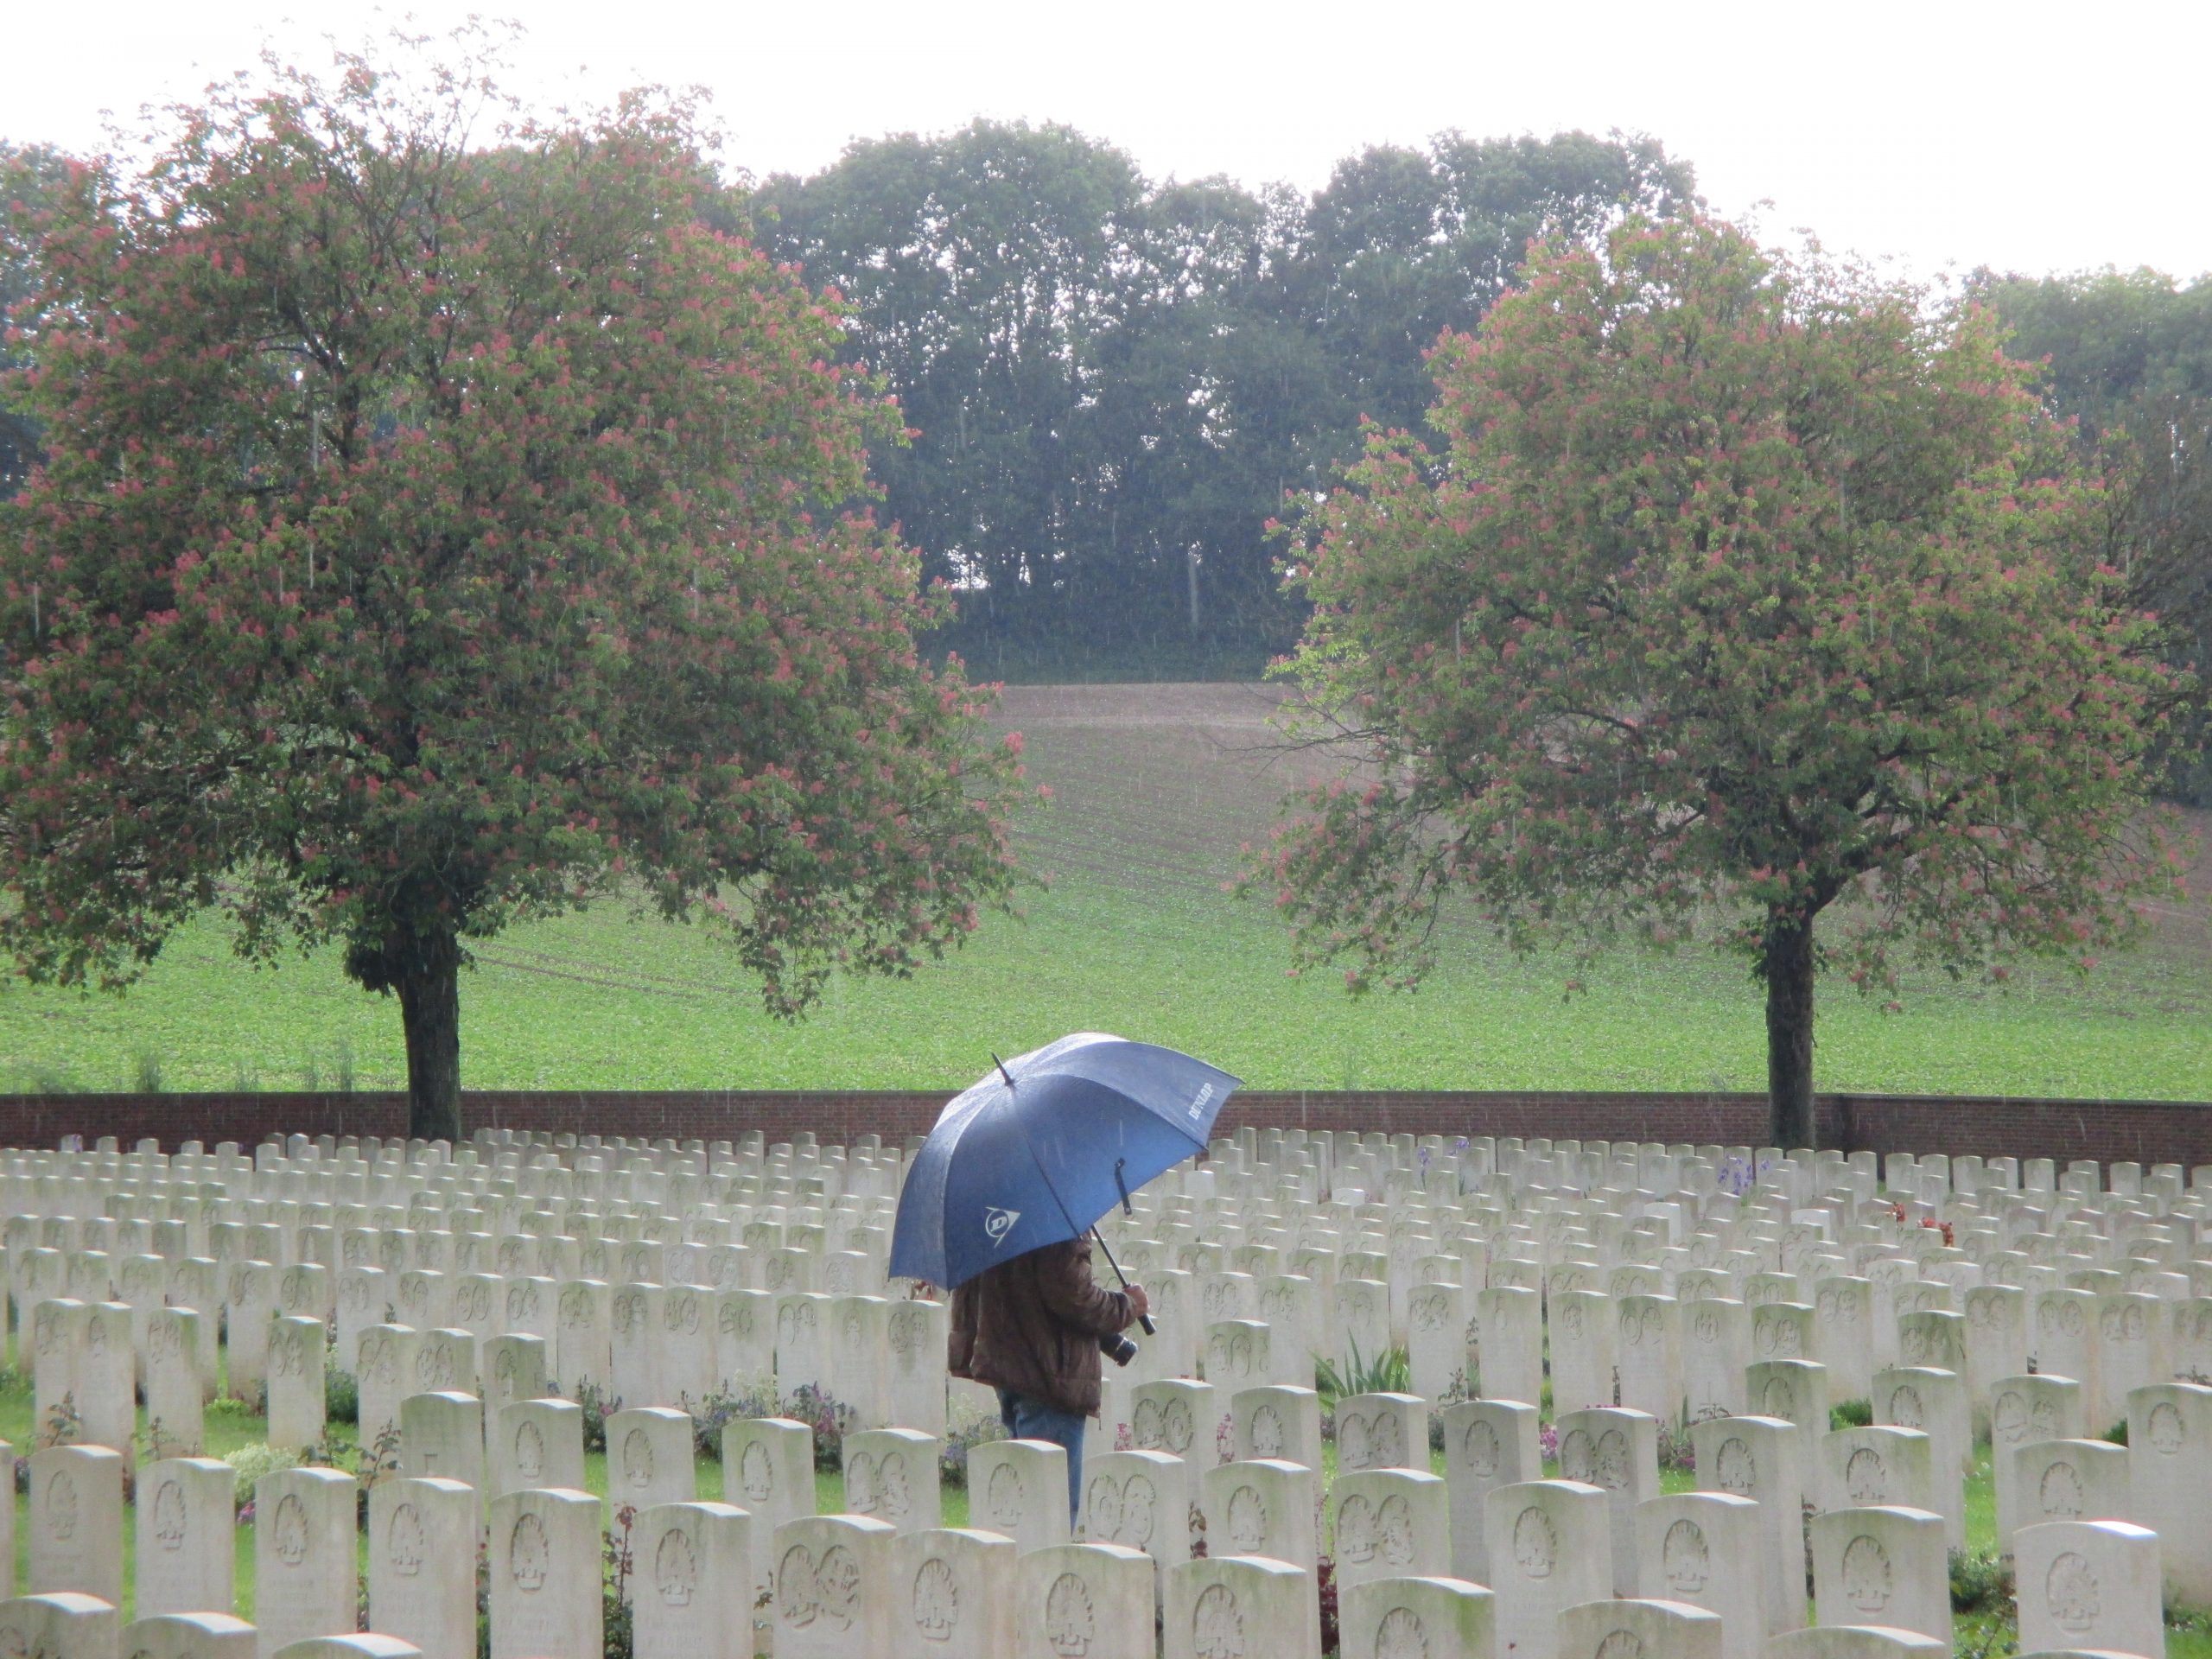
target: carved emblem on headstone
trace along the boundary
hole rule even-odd
[[[1192,1648],[1196,1659],[1246,1659],[1247,1647],[1244,1626],[1234,1592],[1218,1583],[1208,1586],[1200,1595],[1192,1611]]]
[[[1918,1429],[1924,1427],[1926,1419],[1922,1400],[1916,1389],[1909,1385],[1900,1385],[1893,1389],[1891,1398],[1889,1415],[1891,1422],[1900,1427]]]
[[[510,1573],[516,1587],[525,1593],[536,1593],[543,1588],[550,1568],[550,1545],[542,1521],[535,1515],[526,1513],[518,1518],[510,1536]]]
[[[2052,1562],[2046,1578],[2046,1601],[2050,1616],[2063,1629],[2075,1635],[2086,1634],[2096,1625],[2101,1612],[2101,1585],[2088,1559],[2071,1551],[2060,1554]]]
[[[1356,1495],[1345,1498],[1338,1510],[1337,1549],[1339,1558],[1357,1565],[1367,1565],[1374,1560],[1378,1548],[1376,1522],[1372,1505],[1363,1497]]]
[[[1154,1536],[1157,1499],[1156,1491],[1150,1480],[1141,1475],[1132,1475],[1123,1484],[1121,1494],[1122,1514],[1120,1535],[1113,1541],[1141,1550],[1147,1550]]]
[[[697,1570],[696,1553],[690,1539],[681,1527],[671,1527],[663,1534],[655,1553],[654,1585],[664,1604],[675,1608],[689,1605],[696,1589]]]
[[[766,1501],[773,1493],[773,1472],[772,1461],[762,1444],[756,1440],[747,1444],[740,1461],[740,1477],[742,1488],[748,1497],[756,1503]]]
[[[524,1483],[533,1484],[542,1478],[544,1467],[544,1447],[542,1432],[536,1423],[525,1421],[518,1428],[514,1442],[516,1473]]]
[[[664,1327],[671,1334],[686,1336],[696,1334],[700,1325],[700,1311],[696,1292],[677,1287],[667,1293],[663,1306]]]
[[[174,1479],[165,1479],[158,1489],[154,1500],[154,1533],[164,1551],[180,1551],[186,1537],[188,1526],[186,1502],[181,1484]]]
[[[1400,1605],[1387,1612],[1376,1628],[1374,1644],[1375,1659],[1430,1659],[1431,1649],[1422,1621],[1412,1609]]]
[[[1501,1449],[1495,1427],[1487,1421],[1478,1420],[1470,1424],[1462,1439],[1463,1453],[1472,1473],[1478,1478],[1488,1478],[1497,1475],[1500,1465]]]
[[[1557,1536],[1554,1524],[1542,1510],[1533,1505],[1524,1509],[1516,1521],[1513,1539],[1513,1559],[1527,1577],[1540,1580],[1548,1578],[1557,1563]]]
[[[802,1630],[811,1625],[821,1612],[819,1589],[811,1554],[804,1545],[795,1545],[786,1550],[778,1567],[775,1583],[775,1603],[783,1623]]]
[[[1872,1615],[1886,1610],[1893,1594],[1891,1568],[1886,1552],[1875,1538],[1863,1535],[1851,1541],[1843,1552],[1840,1566],[1844,1599],[1861,1614]]]
[[[2081,1476],[2069,1462],[2055,1461],[2045,1469],[2038,1487],[2038,1503],[2044,1517],[2056,1520],[2077,1519],[2082,1515],[2086,1503]]]
[[[1593,1469],[1593,1484],[1607,1490],[1627,1491],[1630,1482],[1630,1452],[1627,1437],[1619,1429],[1607,1429],[1597,1440]]]
[[[1847,1490],[1853,1503],[1861,1505],[1880,1504],[1886,1502],[1887,1474],[1885,1464],[1879,1452],[1871,1447],[1862,1446],[1852,1452],[1846,1463],[1845,1481]]]
[[[1088,1659],[1096,1634],[1092,1598],[1084,1581],[1074,1573],[1059,1574],[1047,1592],[1045,1613],[1046,1635],[1057,1659]]]
[[[1086,1497],[1087,1530],[1092,1541],[1108,1542],[1119,1541],[1116,1535],[1120,1528],[1122,1508],[1120,1487],[1109,1475],[1095,1476],[1089,1484]]]
[[[926,1642],[949,1643],[957,1627],[959,1614],[958,1585],[951,1568],[941,1559],[932,1557],[925,1560],[918,1570],[912,1589],[912,1609],[915,1627]]]
[[[1002,1529],[1011,1529],[1020,1522],[1024,1513],[1025,1492],[1020,1474],[1011,1463],[1000,1463],[992,1471],[987,1486],[986,1512],[993,1522]]]
[[[840,1545],[834,1545],[825,1551],[815,1573],[822,1616],[841,1630],[849,1629],[856,1614],[861,1576],[858,1563],[849,1550]]]
[[[273,1522],[273,1550],[280,1562],[286,1567],[298,1567],[304,1561],[308,1549],[310,1535],[305,1508],[296,1494],[286,1494],[278,1505]]]
[[[394,1508],[387,1530],[387,1559],[394,1572],[402,1577],[417,1577],[427,1554],[425,1531],[418,1510],[411,1503],[403,1503]]]
[[[1268,1541],[1268,1514],[1264,1499],[1254,1486],[1241,1485],[1230,1495],[1227,1513],[1227,1530],[1231,1543],[1239,1554],[1256,1554]]]
[[[621,1452],[621,1465],[625,1481],[632,1489],[641,1491],[650,1486],[653,1478],[654,1461],[650,1439],[642,1427],[630,1428],[624,1440]]]
[[[888,1320],[888,1342],[892,1351],[902,1369],[912,1366],[922,1345],[925,1317],[919,1308],[911,1306],[893,1309]]]

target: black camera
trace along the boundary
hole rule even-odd
[[[1116,1333],[1099,1337],[1098,1343],[1100,1351],[1120,1367],[1126,1367],[1135,1357],[1139,1351],[1137,1344],[1125,1335]]]

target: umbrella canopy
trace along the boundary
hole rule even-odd
[[[950,1288],[997,1263],[1050,1243],[1079,1237],[1123,1197],[1206,1146],[1216,1116],[1240,1079],[1177,1051],[1102,1033],[1076,1033],[1007,1062],[950,1102],[906,1173],[894,1228],[889,1272]]]

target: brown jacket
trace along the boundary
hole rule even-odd
[[[1048,1245],[998,1264],[955,1290],[951,1305],[947,1367],[952,1375],[1001,1388],[1078,1415],[1094,1415],[1100,1405],[1102,1370],[1098,1338],[1124,1330],[1136,1317],[1128,1295],[1095,1286],[1087,1239]]]

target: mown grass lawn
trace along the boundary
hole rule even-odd
[[[1052,885],[1024,895],[1022,919],[991,916],[965,950],[903,982],[839,980],[804,1023],[771,1020],[723,944],[707,933],[631,918],[622,905],[514,929],[484,945],[463,987],[463,1081],[479,1088],[959,1087],[1006,1054],[1074,1029],[1103,1028],[1192,1049],[1266,1088],[1760,1089],[1765,1079],[1762,1001],[1740,963],[1700,946],[1666,957],[1623,952],[1587,972],[1588,995],[1564,1001],[1565,957],[1516,960],[1462,920],[1445,928],[1440,968],[1417,995],[1349,999],[1334,971],[1289,978],[1287,937],[1264,899],[1230,897],[1239,842],[1262,835],[1289,772],[1234,688],[1103,688],[1115,701],[1016,687],[1010,717],[1027,731],[1033,776],[1057,796],[1022,831],[1024,861]],[[2201,897],[2193,910],[2164,917],[2152,940],[2088,973],[2025,963],[2004,988],[1923,974],[1908,978],[1897,1014],[1840,984],[1823,988],[1815,1076],[1825,1090],[2212,1100],[2212,939]],[[258,971],[236,962],[219,926],[205,921],[178,932],[143,982],[123,999],[5,984],[0,990],[0,1086],[133,1089],[149,1073],[168,1089],[393,1087],[403,1080],[397,1007],[347,984],[332,952]]]

